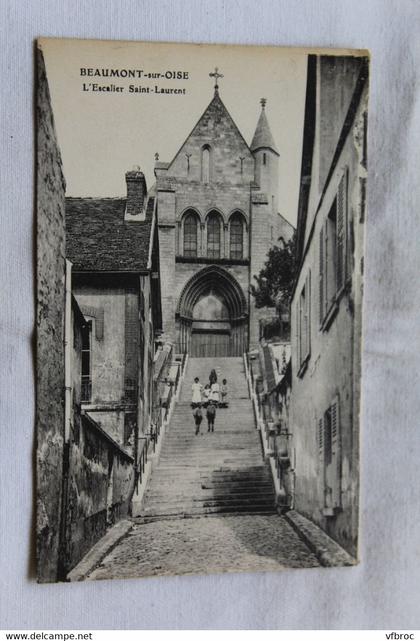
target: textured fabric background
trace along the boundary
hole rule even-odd
[[[419,48],[420,3],[415,0],[258,0],[141,0],[73,1],[34,0],[30,3],[4,0],[0,1],[1,52],[1,231],[0,246],[1,345],[0,350],[1,438],[0,484],[1,496],[1,628],[255,628],[420,628],[420,575],[420,478],[420,397],[419,382],[420,324],[419,173],[420,169]],[[39,35],[93,38],[326,46],[369,47],[372,55],[369,131],[369,210],[367,222],[362,432],[362,563],[356,568],[287,571],[276,574],[204,576],[38,586],[33,578],[32,543],[34,491],[33,452],[34,430],[34,270],[33,39]]]

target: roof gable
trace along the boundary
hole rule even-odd
[[[216,90],[213,98],[180,148],[168,167],[168,176],[185,176],[185,156],[193,154],[207,144],[213,148],[223,150],[227,157],[234,149],[238,156],[242,156],[249,164],[249,169],[253,168],[253,158],[248,145],[220,97],[219,92]]]

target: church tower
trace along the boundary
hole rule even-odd
[[[266,99],[262,97],[261,102],[262,109],[252,141],[250,148],[255,159],[255,180],[259,187],[259,189],[267,195],[272,213],[276,215],[278,211],[278,175],[279,165],[278,161],[279,155],[269,125],[265,109],[266,103]]]
[[[267,311],[256,309],[249,287],[266,262],[268,249],[278,238],[278,153],[265,112],[265,99],[261,100],[262,109],[251,145],[246,142],[222,100],[219,90],[219,79],[224,77],[217,69],[210,76],[215,81],[213,97],[171,161],[162,163],[157,154],[155,167],[156,183],[154,190],[158,214],[163,325],[166,339],[171,340],[179,353],[186,352],[192,357],[241,356],[245,351],[258,345],[260,319]]]
[[[250,147],[251,152],[254,158],[254,186],[251,195],[250,283],[255,284],[254,276],[258,275],[265,263],[269,248],[277,241],[279,220],[278,207],[279,154],[269,125],[265,109],[267,99],[261,98],[261,111],[253,138]],[[250,304],[250,349],[258,346],[260,319],[266,317],[267,309],[256,309],[255,302],[251,297]]]
[[[249,347],[249,317],[251,304],[249,298],[251,206],[251,196],[255,181],[255,159],[248,145],[222,100],[219,90],[219,79],[223,77],[216,68],[210,76],[214,81],[214,92],[206,108],[170,162],[157,161],[155,165],[157,206],[158,210],[163,322],[164,335],[174,343],[178,352],[186,352],[192,357],[241,356]]]

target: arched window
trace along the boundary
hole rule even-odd
[[[215,211],[209,214],[207,221],[207,256],[211,258],[220,258],[221,242],[221,231],[220,216]]]
[[[197,238],[198,226],[197,215],[193,212],[189,212],[184,219],[183,232],[183,255],[187,257],[197,257],[197,245],[198,247]]]
[[[201,178],[202,182],[206,183],[210,183],[211,173],[211,149],[209,145],[204,145],[202,149],[201,162]]]
[[[243,239],[243,225],[244,227],[243,219],[240,213],[234,213],[231,218],[230,223],[230,259],[242,259],[244,254]]]

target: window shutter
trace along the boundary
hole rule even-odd
[[[336,284],[337,292],[340,292],[344,286],[346,274],[346,228],[347,224],[346,217],[346,173],[341,179],[339,185],[337,197],[337,221],[336,244],[336,257],[337,261]]]
[[[324,465],[324,427],[323,418],[321,417],[318,421],[318,452],[321,463]]]
[[[304,358],[306,358],[308,354],[308,327],[307,304],[307,294],[308,296],[307,287],[307,276],[305,282],[305,296],[303,300],[303,307],[304,305],[303,314],[303,350]]]
[[[340,427],[339,404],[339,400],[337,396],[336,398],[331,406],[331,431],[332,453],[332,464],[333,468],[332,473],[332,507],[339,507],[341,504],[341,442]]]
[[[302,307],[301,303],[300,296],[299,296],[296,308],[297,320],[296,324],[298,329],[297,332],[297,337],[298,359],[298,363],[300,367],[302,360],[302,312],[301,307]]]
[[[324,254],[323,258],[324,270],[323,286],[324,284],[323,293],[323,318],[327,313],[330,306],[330,300],[331,292],[328,283],[330,277],[329,272],[329,262],[330,258],[329,253],[329,233],[328,224],[329,222],[327,217],[324,223]]]
[[[319,322],[321,326],[324,316],[324,281],[325,277],[324,272],[324,230],[322,227],[320,231],[319,242]]]
[[[310,356],[310,298],[311,294],[310,285],[310,272],[308,272],[305,283],[305,356]]]
[[[300,365],[300,357],[299,334],[299,298],[298,298],[294,307],[293,311],[294,317],[292,320],[292,327],[294,326],[295,330],[294,335],[296,354],[296,358],[297,368],[298,369]]]

